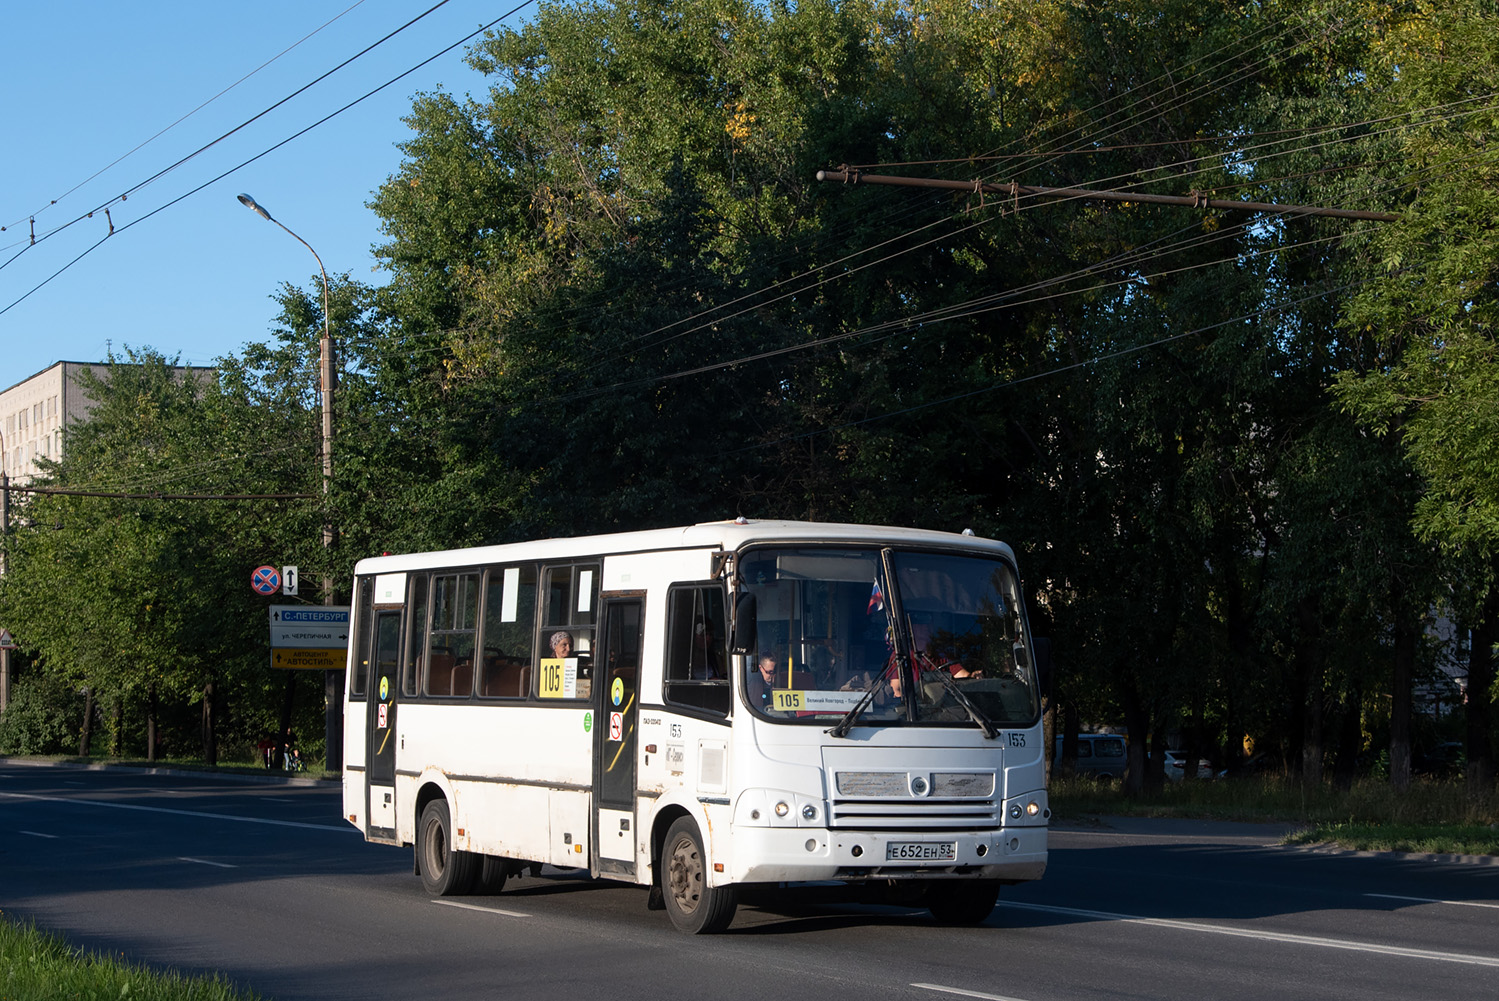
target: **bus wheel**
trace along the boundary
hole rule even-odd
[[[660,870],[661,888],[666,910],[674,926],[687,934],[710,934],[723,931],[732,921],[737,905],[735,887],[710,888],[707,884],[705,856],[697,826],[689,817],[681,817],[670,826],[663,848]]]
[[[427,893],[436,896],[460,895],[469,892],[478,874],[479,856],[452,848],[452,828],[448,806],[445,800],[435,799],[424,808],[419,825],[417,853],[423,886]]]
[[[933,917],[942,924],[952,925],[981,923],[993,911],[998,898],[1000,885],[998,881],[989,880],[973,881],[942,881],[932,881],[928,891],[926,904]]]
[[[513,865],[510,859],[501,856],[483,855],[480,862],[475,889],[476,893],[486,895],[497,895],[501,892]]]

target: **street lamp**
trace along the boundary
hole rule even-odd
[[[323,320],[323,334],[320,340],[320,383],[322,416],[323,534],[326,569],[322,582],[323,604],[332,606],[335,602],[332,566],[333,527],[329,504],[333,471],[332,449],[333,433],[333,350],[330,328],[329,303],[329,284],[325,267],[315,249],[305,240],[276,219],[249,194],[241,193],[237,197],[240,202],[266,220],[275,224],[294,238],[311,252],[318,264],[322,278],[324,303]],[[325,721],[326,740],[325,768],[329,773],[341,771],[341,734],[342,672],[330,670],[325,675],[326,716]]]

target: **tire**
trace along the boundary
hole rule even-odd
[[[977,924],[986,919],[995,908],[1000,887],[999,881],[987,880],[979,881],[965,880],[961,881],[934,881],[929,888],[927,899],[927,907],[936,921],[945,925]]]
[[[473,892],[483,895],[499,895],[513,867],[511,860],[505,857],[489,855],[481,856]]]
[[[423,810],[418,828],[417,854],[422,883],[426,892],[434,896],[451,896],[469,893],[478,875],[480,856],[467,852],[455,850],[452,846],[452,827],[448,805],[445,800],[437,799],[429,803]]]
[[[727,929],[738,905],[735,887],[708,887],[707,882],[707,862],[697,825],[690,817],[681,817],[671,825],[664,842],[659,869],[659,880],[666,911],[676,929],[687,934],[713,934]]]

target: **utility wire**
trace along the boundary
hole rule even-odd
[[[123,232],[206,188],[280,148],[387,88],[503,21],[535,1],[524,0],[513,9],[361,96],[283,140],[138,218],[116,229],[111,228],[111,232],[17,299],[0,309],[0,315],[6,313],[97,248],[117,232]]]
[[[14,226],[29,219],[34,222],[36,217],[51,208],[88,183],[140,150],[270,65],[364,3],[366,0],[357,0],[351,5],[275,55],[171,123],[79,182],[41,208],[8,225]],[[0,225],[0,232],[5,232],[9,227]]]

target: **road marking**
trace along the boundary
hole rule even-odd
[[[934,984],[914,983],[909,986],[917,988],[974,998],[985,999],[985,1001],[1020,1001],[1012,997],[974,991]]]
[[[1100,920],[1115,921],[1267,941],[1359,952],[1373,953],[1396,957],[1421,959],[1478,966],[1499,967],[1499,957],[1495,957],[1367,943],[1322,937],[1225,926],[1174,919],[1166,919],[1006,901],[1000,901],[1001,907]]]
[[[1465,906],[1494,909],[1499,909],[1499,903],[1471,901],[1450,900],[1375,893],[1367,893],[1363,896],[1377,898],[1410,901],[1415,902],[1442,904],[1454,906]]]
[[[181,861],[228,869],[236,868],[239,866],[188,857],[178,857]]]
[[[61,836],[32,831],[26,830],[22,830],[17,833],[48,839],[57,839]]]
[[[465,903],[440,899],[433,899],[432,903],[445,906],[511,917],[522,918],[530,917],[530,914],[496,908],[486,907]]]
[[[81,805],[209,819],[224,820],[245,823],[326,831],[346,832],[356,834],[361,833],[350,825],[340,826],[287,821],[138,805],[86,799],[46,796],[5,792],[0,792],[0,797]]]

